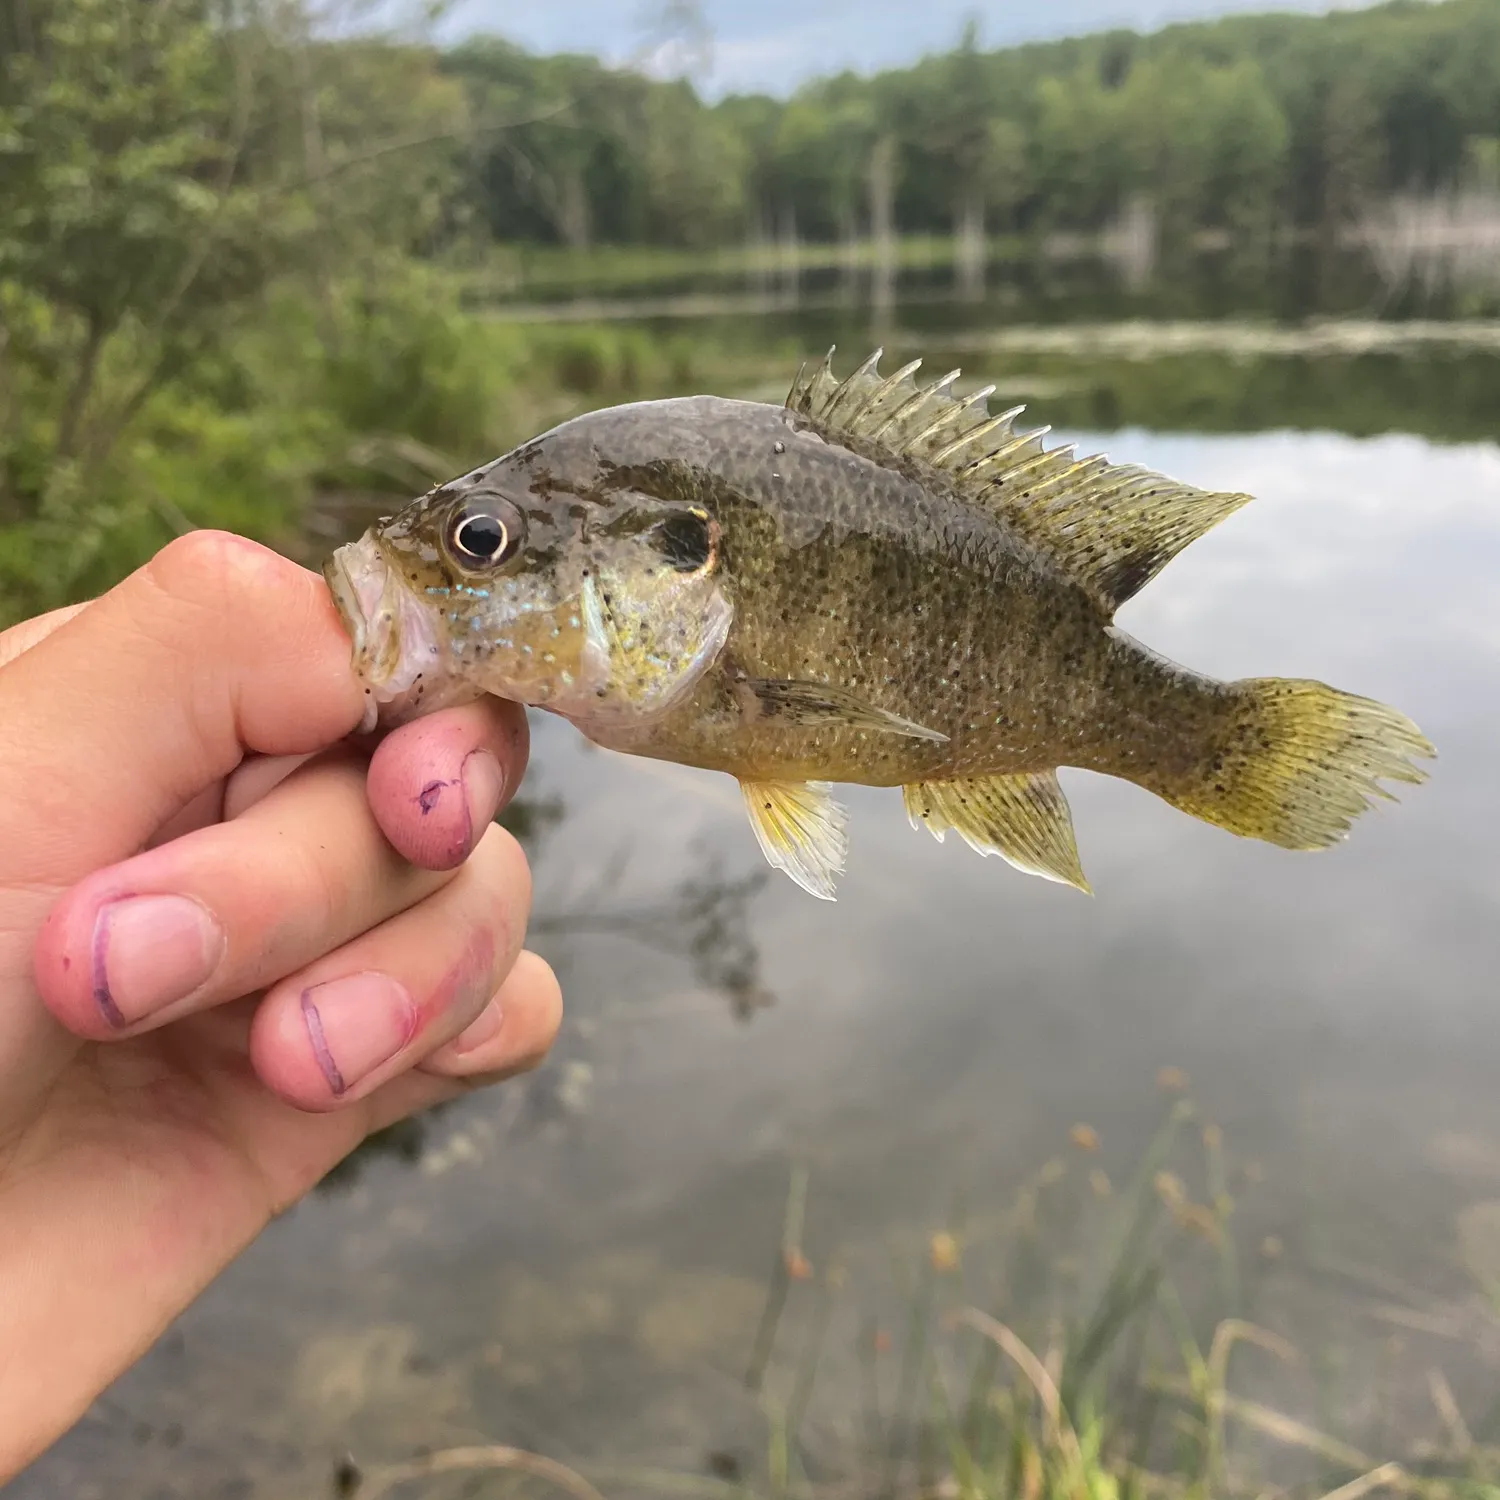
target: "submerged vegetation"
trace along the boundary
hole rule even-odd
[[[1317,1254],[1265,1231],[1261,1166],[1235,1157],[1222,1132],[1181,1095],[1187,1080],[1167,1067],[1159,1083],[1177,1098],[1154,1140],[1118,1188],[1100,1164],[1110,1154],[1090,1125],[1075,1125],[1062,1152],[1038,1168],[1004,1207],[961,1201],[943,1228],[879,1251],[831,1252],[821,1264],[808,1172],[794,1170],[768,1292],[743,1383],[760,1410],[760,1446],[706,1454],[703,1473],[654,1472],[583,1462],[574,1467],[510,1446],[467,1445],[360,1475],[352,1491],[365,1498],[469,1493],[487,1471],[486,1494],[565,1492],[586,1498],[673,1495],[780,1500],[1144,1500],[1152,1495],[1216,1500],[1242,1495],[1347,1500],[1380,1493],[1434,1500],[1497,1500],[1500,1494],[1500,1431],[1467,1417],[1441,1369],[1430,1367],[1398,1439],[1390,1406],[1413,1398],[1372,1367],[1339,1388],[1306,1326],[1289,1339],[1286,1285],[1297,1275],[1321,1270],[1360,1288],[1347,1311],[1411,1329],[1438,1322],[1430,1305],[1384,1283],[1375,1304],[1357,1266],[1290,1264]],[[1500,1330],[1495,1307],[1475,1295],[1449,1309],[1474,1348]]]

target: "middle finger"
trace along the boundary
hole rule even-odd
[[[203,828],[88,877],[63,897],[46,921],[37,942],[35,969],[39,991],[53,1013],[76,1034],[100,1040],[131,1036],[272,984],[444,887],[457,872],[419,869],[398,855],[379,830],[366,799],[364,763],[341,755],[303,767],[235,820]]]

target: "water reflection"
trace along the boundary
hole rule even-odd
[[[1436,447],[1414,436],[1160,436],[1137,430],[1084,440],[1207,486],[1250,490],[1259,500],[1193,547],[1122,613],[1122,624],[1165,652],[1222,675],[1317,676],[1408,710],[1440,748],[1433,781],[1365,818],[1345,848],[1305,857],[1230,839],[1122,784],[1064,772],[1096,898],[1090,901],[911,832],[892,793],[853,791],[850,871],[833,908],[762,876],[737,795],[723,778],[589,750],[557,720],[536,724],[534,786],[566,809],[536,842],[541,945],[558,966],[572,1008],[562,1046],[536,1087],[573,1093],[529,1117],[527,1089],[503,1089],[450,1108],[401,1156],[373,1159],[341,1192],[305,1204],[268,1232],[91,1417],[15,1487],[21,1498],[323,1493],[346,1450],[367,1470],[452,1444],[502,1440],[614,1473],[608,1494],[663,1493],[626,1468],[699,1476],[766,1471],[767,1419],[743,1383],[782,1244],[789,1172],[809,1173],[800,1245],[814,1277],[791,1283],[766,1387],[783,1408],[801,1401],[796,1454],[809,1476],[830,1482],[869,1458],[868,1428],[917,1463],[931,1434],[901,1405],[906,1307],[924,1285],[1014,1311],[1044,1348],[1049,1321],[1083,1291],[1115,1196],[1095,1192],[1092,1172],[1123,1189],[1161,1123],[1160,1068],[1184,1069],[1200,1112],[1171,1167],[1194,1206],[1213,1202],[1203,1121],[1218,1128],[1241,1257],[1236,1307],[1294,1337],[1310,1363],[1296,1371],[1268,1357],[1236,1389],[1338,1430],[1372,1451],[1438,1431],[1428,1372],[1438,1368],[1481,1443],[1500,1359],[1479,1282],[1493,1275],[1500,1180],[1500,1036],[1491,981],[1500,953],[1500,875],[1494,747],[1500,724],[1500,452],[1488,445]],[[1179,1244],[1188,1318],[1224,1305],[1214,1247],[1188,1229]],[[957,1231],[963,1279],[933,1281],[933,1233]],[[765,989],[778,1003],[740,1025],[724,996]],[[883,1331],[892,1342],[872,1378],[868,1352]],[[1078,1123],[1097,1134],[1097,1151],[1068,1143]],[[798,1385],[816,1349],[817,1381]]]
[[[743,315],[813,317],[836,310],[880,334],[900,314],[926,309],[952,322],[983,326],[1018,317],[1062,324],[1111,319],[1270,319],[1292,323],[1315,317],[1493,317],[1499,308],[1494,271],[1500,219],[1493,195],[1446,200],[1392,199],[1328,245],[1288,236],[1275,246],[1213,234],[1163,247],[1135,207],[1102,234],[1054,234],[1041,241],[989,242],[976,247],[942,237],[829,245],[782,241],[695,257],[694,262],[666,254],[655,270],[649,260],[613,255],[551,257],[500,284],[477,280],[470,297],[498,318],[532,320],[662,317],[700,318],[717,307]]]
[[[551,890],[538,890],[528,931],[530,945],[553,951],[587,937],[642,947],[650,954],[684,961],[699,989],[689,1004],[721,1003],[736,1020],[747,1021],[775,1001],[761,980],[761,957],[750,923],[751,901],[768,882],[770,872],[762,866],[735,876],[726,875],[722,860],[713,849],[696,851],[681,882],[653,895],[651,876],[634,880],[631,843],[623,843],[610,858],[571,871]],[[597,1015],[573,1027],[554,1052],[552,1067],[511,1087],[508,1109],[500,1121],[490,1120],[485,1135],[489,1145],[512,1133],[557,1122],[587,1109],[593,1071],[584,1054],[600,1023],[615,1014],[607,1003]],[[371,1160],[389,1157],[403,1163],[433,1162],[433,1132],[452,1105],[442,1105],[419,1117],[400,1121],[372,1135],[320,1182],[318,1192],[339,1192],[353,1183]],[[522,795],[513,800],[499,817],[537,863],[543,834],[564,818],[563,799]],[[682,1002],[669,999],[630,1005],[629,1019],[661,1021],[681,1012]]]

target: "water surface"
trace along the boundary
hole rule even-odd
[[[1398,704],[1440,749],[1433,781],[1363,819],[1349,845],[1311,857],[1249,844],[1197,823],[1125,784],[1064,771],[1093,900],[910,830],[894,792],[853,789],[850,867],[836,906],[815,902],[779,876],[723,904],[725,966],[695,962],[693,896],[761,868],[730,780],[593,751],[555,719],[536,723],[529,794],[561,802],[536,852],[538,905],[571,1008],[558,1053],[532,1084],[489,1092],[434,1119],[400,1156],[371,1157],[349,1185],[313,1198],[271,1229],[14,1492],[22,1499],[322,1495],[346,1450],[366,1469],[450,1444],[503,1440],[574,1461],[702,1474],[762,1465],[765,1426],[743,1381],[777,1248],[790,1168],[805,1165],[811,1181],[803,1246],[817,1270],[841,1256],[850,1266],[803,1439],[807,1464],[830,1474],[860,1442],[856,1332],[861,1318],[892,1319],[901,1301],[890,1256],[919,1263],[925,1235],[961,1217],[969,1230],[965,1290],[986,1294],[984,1244],[1040,1165],[1055,1157],[1125,1180],[1163,1116],[1158,1070],[1177,1067],[1238,1168],[1254,1163],[1234,1225],[1249,1310],[1298,1337],[1317,1369],[1271,1381],[1282,1405],[1368,1434],[1386,1397],[1403,1438],[1435,1428],[1426,1372],[1444,1368],[1478,1436],[1492,1420],[1500,1353],[1479,1294],[1500,1198],[1500,1023],[1493,982],[1500,954],[1500,588],[1500,451],[1492,445],[1284,430],[1209,435],[1132,428],[1077,435],[1118,457],[1259,498],[1174,562],[1119,619],[1164,653],[1220,675],[1308,675]],[[817,1315],[811,1289],[795,1288],[777,1349],[789,1368]],[[1070,1160],[1066,1133],[1080,1121],[1100,1133],[1098,1158]],[[1065,1281],[1078,1238],[1061,1232],[1043,1267]],[[743,1001],[759,985],[775,1000],[743,1019],[721,981]],[[1417,1328],[1381,1315],[1397,1303],[1420,1311]],[[429,1495],[497,1493],[450,1480]]]

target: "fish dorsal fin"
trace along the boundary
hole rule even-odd
[[[916,385],[917,360],[888,377],[878,375],[879,349],[842,382],[833,375],[831,350],[820,366],[800,369],[785,402],[787,409],[812,421],[827,437],[859,440],[899,459],[913,459],[946,472],[966,500],[1000,517],[1097,594],[1111,613],[1153,578],[1177,553],[1251,498],[1248,494],[1208,492],[1135,466],[1111,464],[1102,454],[1078,459],[1072,446],[1047,449],[1043,442],[1049,427],[1017,432],[1015,424],[1024,406],[991,415],[987,406],[993,385],[961,398],[952,393],[958,369],[925,387]]]

